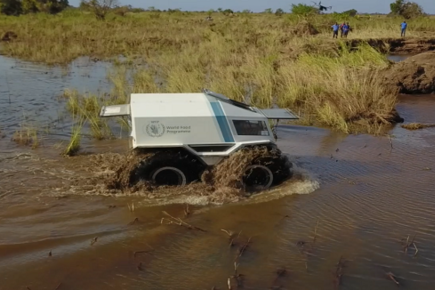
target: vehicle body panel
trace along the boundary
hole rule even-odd
[[[244,146],[274,143],[275,139],[269,124],[268,119],[288,119],[292,120],[298,118],[294,113],[286,109],[259,109],[230,99],[222,95],[205,90],[201,93],[163,93],[131,94],[130,99],[130,104],[106,106],[101,109],[100,117],[128,116],[131,127],[131,148],[171,148],[182,147],[199,157],[208,165],[213,165],[221,159]]]

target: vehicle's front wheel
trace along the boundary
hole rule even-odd
[[[267,166],[259,164],[254,165],[250,165],[246,168],[245,173],[243,177],[243,183],[245,186],[247,191],[262,190],[268,189],[273,183],[274,177],[272,172]]]
[[[175,167],[171,166],[165,166],[159,168],[155,170],[151,174],[151,179],[153,183],[159,185],[178,186],[182,186],[186,185],[187,181],[187,180],[186,176],[183,171]]]
[[[292,169],[292,164],[284,154],[283,156],[277,148],[276,150],[269,151],[269,156],[255,158],[251,163],[246,169],[243,178],[243,182],[245,186],[247,191],[256,191],[265,190],[273,186],[278,185],[292,176],[291,167]]]

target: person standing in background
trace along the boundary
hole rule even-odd
[[[344,23],[340,24],[340,32],[341,32],[340,36],[343,37],[343,26],[347,23],[343,22]]]
[[[350,27],[348,23],[347,23],[343,25],[342,29],[342,33],[344,38],[348,38],[347,37]]]
[[[338,34],[339,26],[337,22],[332,26],[333,32],[333,38],[338,38]]]
[[[401,24],[401,37],[405,37],[407,26],[406,20],[405,22],[404,20]]]

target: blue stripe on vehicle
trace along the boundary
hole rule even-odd
[[[224,114],[221,104],[218,102],[210,102],[212,108],[216,118],[221,131],[225,142],[234,142],[234,138],[233,137],[229,126],[228,121]]]

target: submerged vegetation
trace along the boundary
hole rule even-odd
[[[12,142],[13,141],[20,145],[26,146],[30,146],[31,148],[35,149],[40,146],[39,134],[38,129],[30,125],[25,123],[21,123],[20,125],[20,129],[15,132],[12,138]]]
[[[435,127],[435,124],[430,124],[412,123],[407,123],[409,124],[404,124],[400,127],[407,129],[408,130],[417,130],[427,128]]]

